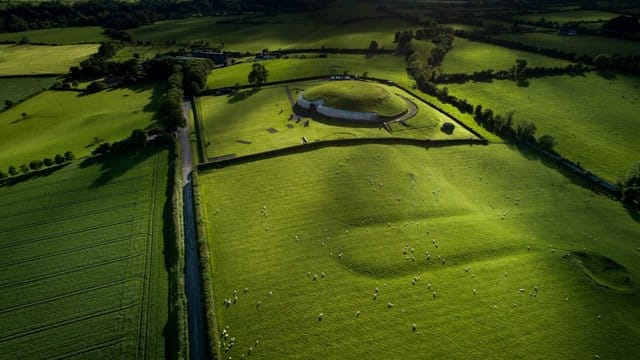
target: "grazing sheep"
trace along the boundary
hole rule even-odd
[[[388,309],[389,308],[392,308],[394,304],[390,302],[387,304]]]
[[[318,277],[315,273],[313,276],[313,281],[316,281]]]
[[[473,289],[473,293],[475,296],[477,292],[475,288]]]
[[[414,322],[412,325],[412,329],[414,333],[415,332],[417,328],[417,326]]]
[[[357,311],[356,313],[356,317],[359,317],[360,315],[360,311]]]
[[[244,288],[244,293],[247,293],[249,291],[248,288]]]
[[[320,313],[318,316],[318,321],[321,322],[323,318],[324,314],[323,316],[323,313]]]
[[[270,292],[268,294],[270,298],[272,295],[272,291],[268,291]]]
[[[433,296],[434,301],[436,299],[436,295],[437,295],[435,291],[434,290],[432,294]]]
[[[261,301],[258,301],[256,305],[256,308],[260,307],[261,303],[262,305]]]

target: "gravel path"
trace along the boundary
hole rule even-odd
[[[190,129],[187,121],[187,126],[179,131],[179,138],[182,150],[182,163],[184,218],[185,250],[185,288],[187,299],[188,322],[190,346],[190,358],[194,360],[204,360],[208,358],[207,334],[205,327],[204,307],[201,284],[201,278],[199,258],[197,251],[197,242],[195,228],[192,180],[192,153],[189,139]],[[182,110],[187,119],[192,104],[186,100]]]

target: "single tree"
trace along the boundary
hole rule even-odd
[[[28,165],[26,164],[22,164],[20,167],[20,172],[24,174],[25,174],[31,171],[30,170],[30,169]]]
[[[75,155],[70,151],[66,151],[64,155],[66,161],[73,161],[75,159]]]
[[[9,175],[3,171],[0,170],[0,179],[4,179],[8,177],[9,177]]]
[[[537,142],[538,142],[538,146],[544,150],[549,151],[554,151],[554,148],[557,143],[557,140],[553,136],[545,134],[540,137],[539,138]]]
[[[628,176],[621,184],[622,198],[623,202],[632,203],[640,200],[640,161],[632,166]]]
[[[29,168],[32,170],[38,170],[42,168],[43,166],[43,161],[41,160],[34,160],[29,163]]]
[[[42,160],[44,161],[43,162],[44,166],[49,167],[53,165],[54,165],[54,160],[50,158],[46,158]]]
[[[378,51],[379,50],[379,46],[377,41],[373,40],[375,41],[371,41],[369,45],[368,50],[370,53],[374,53]]]
[[[12,165],[8,167],[8,171],[9,175],[14,176],[18,174],[19,172],[17,168],[14,166]]]
[[[258,63],[254,63],[252,67],[252,71],[249,73],[248,78],[249,83],[259,85],[267,81],[268,77],[268,71],[263,65]]]
[[[13,101],[8,99],[8,100],[5,101],[5,108],[7,109],[11,108],[14,104],[14,102]]]
[[[60,154],[56,154],[54,158],[54,163],[57,164],[63,164],[65,161],[65,157]]]

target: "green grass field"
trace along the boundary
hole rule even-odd
[[[153,125],[157,97],[161,90],[150,85],[138,85],[134,88],[108,90],[96,94],[84,95],[74,92],[46,91],[0,114],[0,169],[6,170],[9,165],[19,166],[32,160],[48,157],[70,150],[78,157],[86,156],[93,150],[95,136],[107,142],[125,139],[135,128],[146,128]],[[23,111],[28,116],[22,117]]]
[[[451,358],[496,359],[535,358],[634,358],[640,348],[640,301],[635,283],[633,293],[609,290],[591,281],[581,268],[562,257],[568,252],[584,251],[609,258],[625,268],[635,282],[639,277],[640,224],[620,204],[579,187],[529,154],[524,154],[501,145],[431,148],[374,145],[326,149],[229,167],[199,175],[206,208],[206,218],[219,333],[225,328],[228,335],[221,348],[222,355],[236,358],[273,359]],[[233,336],[234,345],[227,354],[225,350]]]
[[[538,128],[537,135],[550,134],[557,138],[558,142],[556,149],[562,154],[570,159],[580,162],[584,167],[609,180],[614,181],[627,175],[631,165],[639,160],[640,148],[640,119],[637,114],[640,110],[640,79],[619,75],[613,82],[602,78],[593,72],[585,77],[553,77],[542,79],[532,79],[528,88],[519,87],[512,81],[497,81],[492,84],[482,83],[470,83],[463,85],[448,85],[451,94],[468,99],[472,104],[480,104],[502,114],[514,110],[516,118],[523,118],[533,121]]]
[[[43,89],[47,89],[56,81],[57,77],[54,76],[50,77],[29,77],[7,78],[0,78],[0,107],[4,107],[5,101],[10,100],[16,102],[29,96]]]
[[[360,75],[367,71],[369,76],[390,80],[408,87],[414,82],[407,74],[405,61],[401,56],[383,55],[377,55],[369,58],[363,55],[337,55],[329,54],[327,58],[287,59],[260,61],[269,71],[268,81],[278,81],[290,79],[336,74],[341,74],[345,71],[355,75]],[[207,84],[209,88],[218,88],[232,86],[236,84],[248,84],[248,75],[251,71],[252,63],[248,62],[213,70],[209,78]]]
[[[380,47],[394,49],[393,39],[396,31],[410,27],[406,22],[393,19],[366,21],[344,24],[328,24],[326,17],[314,16],[306,13],[298,15],[283,15],[283,19],[266,24],[218,24],[216,17],[201,17],[163,21],[153,25],[136,28],[128,31],[134,40],[150,41],[154,44],[159,45],[165,44],[167,40],[175,40],[181,44],[191,41],[205,40],[214,46],[224,43],[224,48],[228,50],[258,52],[265,48],[272,50],[294,48],[320,48],[324,46],[328,48],[367,48],[372,40],[378,41]]]
[[[406,93],[404,96],[414,101],[419,108],[416,116],[406,121],[408,127],[397,126],[392,133],[376,127],[361,127],[344,124],[311,120],[308,127],[304,127],[304,119],[298,122],[291,120],[292,106],[287,95],[287,86],[273,86],[256,91],[246,90],[232,96],[206,96],[197,99],[198,116],[203,130],[202,134],[203,142],[206,146],[206,156],[210,158],[229,154],[246,155],[300,144],[303,136],[311,142],[321,140],[384,137],[397,137],[427,139],[467,139],[476,137],[458,125],[452,135],[446,135],[439,130],[441,123],[452,120]],[[321,83],[320,82],[308,82],[287,85],[295,102],[300,92]],[[270,128],[278,131],[274,133],[268,132]],[[388,91],[399,92],[394,87]]]
[[[408,110],[407,103],[400,97],[393,92],[396,89],[375,83],[351,80],[352,81],[340,81],[326,82],[308,89],[304,92],[303,97],[308,100],[312,101],[323,99],[326,105],[337,109],[360,112],[374,112],[380,115],[391,117],[396,116]]]
[[[4,359],[90,358],[95,359],[122,358],[165,358],[165,329],[168,319],[168,276],[164,263],[163,214],[168,168],[168,151],[156,152],[145,151],[137,155],[114,157],[88,163],[76,162],[52,173],[13,185],[0,186],[1,211],[0,222],[0,289],[0,349]]]
[[[50,46],[24,45],[0,45],[0,75],[27,75],[50,74],[64,74],[68,73],[70,67],[76,65],[81,61],[87,58],[98,50],[99,45],[95,44],[84,44],[80,45]]]
[[[515,50],[484,43],[471,41],[461,38],[456,38],[453,44],[453,49],[447,53],[441,66],[442,73],[470,73],[483,70],[492,69],[496,71],[501,70],[507,70],[516,64],[516,59],[526,59],[529,67],[550,67],[565,66],[569,64],[568,61],[552,58],[529,52]]]
[[[88,27],[76,27],[60,28],[33,30],[21,32],[4,33],[0,33],[0,41],[19,41],[26,37],[33,43],[56,44],[69,44],[92,43],[97,43],[109,40],[102,32],[104,31],[101,27],[93,26]]]
[[[614,54],[618,53],[625,56],[630,55],[640,54],[640,48],[636,42],[618,39],[586,35],[570,36],[559,36],[554,34],[542,33],[527,33],[525,34],[507,34],[499,35],[498,37],[506,40],[519,42],[543,48],[555,48],[567,53],[574,53],[578,55],[586,54],[592,56],[603,53]]]
[[[547,21],[562,23],[588,21],[606,21],[621,15],[616,13],[604,11],[584,10],[576,10],[574,11],[568,11],[546,12],[514,16],[514,19],[522,21],[536,22],[541,19],[545,19]]]

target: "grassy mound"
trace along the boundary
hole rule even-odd
[[[599,285],[611,289],[626,292],[633,292],[633,284],[630,273],[626,269],[626,268],[615,261],[611,259],[597,254],[579,251],[567,254],[565,257],[581,269],[592,280]]]
[[[383,116],[396,116],[407,110],[407,104],[403,99],[393,93],[383,86],[371,83],[359,81],[331,81],[305,91],[303,96],[308,100],[315,101],[313,100],[324,99],[326,105],[337,109],[360,112],[374,112]]]

